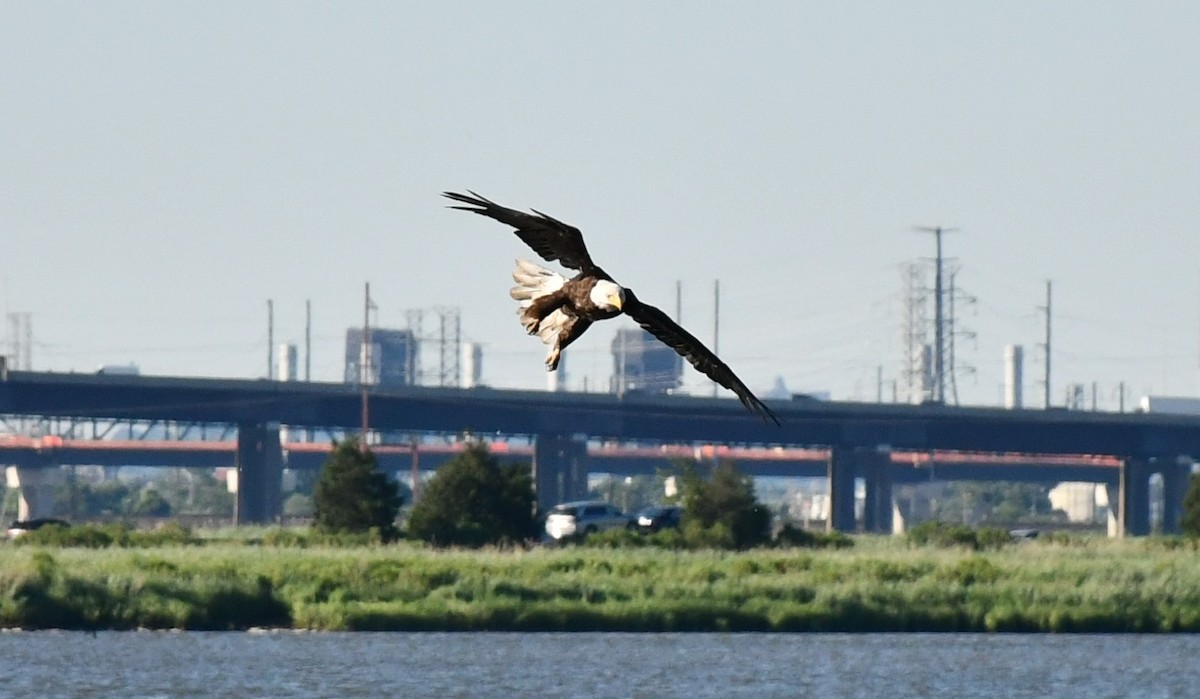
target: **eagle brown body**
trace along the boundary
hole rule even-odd
[[[483,215],[513,227],[516,234],[545,260],[558,262],[579,272],[569,279],[525,260],[518,260],[513,276],[517,284],[510,294],[520,305],[520,319],[527,332],[538,336],[551,348],[546,361],[548,370],[556,369],[563,350],[586,331],[593,322],[614,317],[623,313],[686,359],[699,371],[736,394],[747,409],[778,424],[779,420],[716,355],[658,308],[641,302],[632,291],[619,285],[591,260],[579,229],[534,210],[532,214],[506,208],[477,195],[445,192],[444,196],[464,205],[450,207]]]
[[[538,298],[521,312],[521,321],[527,332],[532,335],[538,333],[544,319],[555,311],[561,311],[567,318],[558,329],[553,342],[551,351],[546,363],[548,372],[557,369],[561,351],[584,333],[594,321],[615,317],[620,311],[603,309],[590,301],[588,297],[595,280],[587,279],[573,279],[567,281],[562,289]]]

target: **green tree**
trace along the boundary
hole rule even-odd
[[[635,513],[649,507],[661,504],[664,498],[664,490],[663,477],[656,475],[617,476],[608,476],[599,480],[588,491],[588,499],[601,500],[610,503],[628,513]]]
[[[941,521],[973,525],[985,525],[992,526],[1041,523],[1061,520],[1064,513],[1053,511],[1048,494],[1051,486],[1045,484],[1001,482],[953,482],[948,484],[943,495],[939,500],[934,518]]]
[[[313,496],[301,493],[292,493],[284,500],[282,508],[284,517],[310,517],[314,514]]]
[[[1200,537],[1200,473],[1191,475],[1189,487],[1183,501],[1183,511],[1180,523],[1181,531],[1186,535],[1193,537]]]
[[[323,466],[313,494],[314,524],[319,529],[332,532],[364,532],[376,527],[387,540],[397,534],[394,523],[402,502],[396,483],[379,468],[374,454],[368,449],[361,448],[357,439],[352,437],[335,443],[332,451]]]
[[[171,514],[171,506],[167,499],[152,485],[146,485],[131,498],[127,498],[127,514],[137,517],[164,517]]]
[[[115,479],[94,484],[80,483],[75,486],[77,491],[73,496],[68,487],[61,488],[55,495],[61,512],[70,512],[72,516],[86,519],[119,517],[128,513],[129,507],[135,500],[137,492],[132,486]]]
[[[156,487],[168,501],[174,514],[187,515],[228,516],[233,513],[236,496],[229,492],[225,482],[216,478],[212,469],[198,468],[173,469],[167,476],[156,479]]]
[[[532,479],[527,464],[501,465],[483,443],[472,443],[460,454],[445,464],[423,485],[420,498],[412,509],[408,522],[408,531],[411,536],[438,546],[461,546],[476,547],[495,543],[525,541],[537,535]]]
[[[717,463],[705,476],[695,463],[685,463],[682,470],[680,496],[684,511],[683,527],[685,536],[691,544],[744,549],[763,544],[769,540],[770,511],[756,499],[752,477],[741,474],[732,462],[723,460]]]

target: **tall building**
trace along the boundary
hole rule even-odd
[[[418,344],[412,331],[391,329],[373,328],[369,331],[370,347],[365,347],[362,342],[363,328],[349,328],[346,333],[344,382],[351,384],[366,383],[383,387],[412,385],[417,372],[419,355]]]
[[[614,394],[634,390],[651,393],[666,393],[680,387],[683,358],[672,349],[641,328],[621,328],[612,341],[612,353],[614,361],[612,387]]]

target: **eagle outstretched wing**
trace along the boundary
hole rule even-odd
[[[780,421],[768,407],[759,400],[731,369],[699,340],[672,320],[668,315],[656,307],[640,302],[632,291],[626,287],[623,312],[632,318],[644,329],[682,356],[699,371],[726,388],[734,392],[745,407],[765,420],[769,419],[779,425]]]
[[[503,207],[469,190],[469,195],[447,191],[442,195],[467,206],[451,206],[450,208],[468,211],[489,217],[514,228],[517,235],[539,255],[547,261],[558,261],[565,267],[607,278],[609,276],[594,264],[588,252],[581,233],[577,228],[535,210],[530,214]]]

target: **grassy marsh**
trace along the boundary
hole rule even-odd
[[[856,537],[853,549],[770,549],[736,552],[566,547],[525,550],[439,551],[405,543],[390,545],[281,547],[211,540],[201,545],[90,549],[0,545],[0,626],[34,628],[142,628],[237,629],[262,626],[328,630],[705,631],[947,631],[1143,632],[1200,631],[1200,558],[1190,543],[1171,540],[1029,542],[981,552],[960,548],[913,547],[891,538]]]

